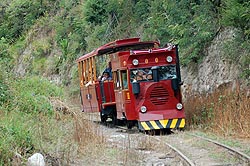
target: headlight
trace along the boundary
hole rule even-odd
[[[168,63],[172,62],[173,58],[171,56],[167,56],[166,60],[168,61],[166,62],[170,62]]]
[[[136,66],[140,63],[139,62],[137,59],[133,59],[132,64]]]
[[[181,103],[178,103],[176,106],[177,109],[180,110],[184,107],[183,106]]]
[[[147,109],[146,106],[141,106],[141,112],[144,113],[148,110]]]

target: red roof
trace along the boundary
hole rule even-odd
[[[159,45],[159,43],[155,41],[141,42],[140,43],[140,38],[129,38],[127,39],[117,40],[106,44],[89,53],[86,54],[77,59],[78,62],[82,60],[86,59],[93,56],[107,54],[115,53],[115,52],[127,50],[132,49],[132,48],[135,49],[139,47],[154,46],[155,44]]]

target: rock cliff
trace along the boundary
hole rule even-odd
[[[211,43],[211,45],[207,48],[206,52],[206,56],[200,64],[197,64],[186,67],[181,68],[182,78],[184,82],[183,89],[184,98],[190,94],[198,93],[199,94],[212,92],[219,87],[224,86],[230,84],[234,89],[239,79],[239,69],[238,65],[231,62],[222,56],[226,54],[226,50],[223,48],[223,44],[228,41],[234,37],[234,30],[230,29],[225,29],[220,32]]]

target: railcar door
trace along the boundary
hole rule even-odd
[[[81,96],[83,108],[84,113],[85,112],[96,112],[100,111],[98,109],[98,105],[95,86],[94,84],[92,85],[87,86],[89,87],[85,87],[85,86],[81,88]]]
[[[117,118],[120,119],[124,119],[124,110],[125,112],[124,103],[124,98],[122,86],[121,73],[121,71],[119,70],[114,72],[114,78],[115,92],[116,106],[117,114]]]

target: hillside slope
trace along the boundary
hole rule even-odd
[[[248,65],[250,61],[249,54],[249,15],[247,15],[249,2],[233,0],[228,0],[224,2],[216,1],[179,1],[181,2],[170,1],[166,2],[137,0],[138,1],[114,1],[104,2],[100,0],[72,1],[52,1],[44,0],[40,2],[33,2],[27,1],[14,0],[1,2],[2,10],[0,19],[1,45],[8,44],[7,54],[14,58],[15,72],[22,76],[29,73],[43,75],[55,80],[60,83],[67,85],[76,77],[76,69],[72,68],[75,64],[75,59],[84,53],[88,52],[101,45],[116,39],[130,37],[140,37],[144,40],[158,40],[163,44],[169,42],[178,43],[180,47],[181,62],[185,67],[183,80],[185,80],[187,71],[193,70],[188,75],[199,72],[198,78],[205,80],[201,76],[208,75],[209,70],[200,70],[201,66],[216,66],[211,62],[207,63],[209,58],[203,59],[208,56],[215,57],[229,61],[234,64],[238,64],[239,77],[247,81],[250,74]],[[227,27],[235,27],[233,35],[227,43],[222,39],[227,38]],[[212,88],[198,86],[191,89],[199,91],[211,89]],[[219,49],[212,41],[216,40],[221,43]],[[224,73],[225,76],[220,78],[220,82],[224,79],[228,82],[227,73]],[[215,84],[208,82],[203,85],[215,86]],[[202,84],[194,81],[195,85]],[[198,77],[195,74],[189,77]],[[223,52],[218,54],[218,49]],[[198,67],[193,69],[194,64]],[[184,81],[190,84],[190,81]],[[12,10],[15,8],[19,10]]]

